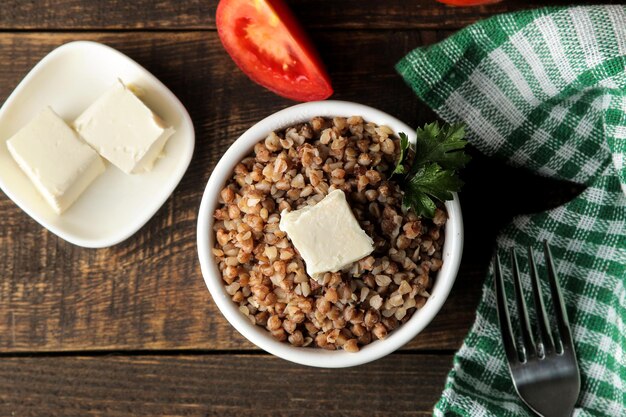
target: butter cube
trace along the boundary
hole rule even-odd
[[[94,150],[80,140],[76,132],[69,127],[52,109],[48,107],[42,111],[31,121],[7,141],[8,150],[19,166],[30,179],[45,199],[56,212],[60,214],[72,205],[92,181],[106,169],[102,160]]]
[[[89,106],[74,122],[75,127],[85,141],[93,147],[102,156],[127,174],[151,170],[155,161],[162,151],[168,139],[174,132],[173,128],[165,126],[163,121],[150,110],[128,87],[119,80],[116,84]]]
[[[285,231],[304,260],[306,265],[307,273],[312,277],[325,272],[336,272],[348,265],[372,253],[374,249],[372,240],[359,225],[347,202],[342,190],[334,190],[322,200],[315,205],[290,212],[283,211],[279,225],[280,230]]]

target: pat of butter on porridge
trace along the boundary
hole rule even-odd
[[[302,257],[306,265],[307,273],[312,276],[326,272],[336,272],[373,252],[373,241],[359,225],[346,200],[344,192],[340,190],[334,190],[314,206],[310,206],[290,212],[282,211],[279,228],[286,233]]]

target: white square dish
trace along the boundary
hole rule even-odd
[[[182,104],[167,87],[140,65],[115,49],[95,42],[77,41],[60,46],[48,54],[27,74],[0,109],[0,189],[37,222],[55,234],[71,243],[84,247],[95,248],[111,246],[128,238],[144,225],[166,201],[182,178],[190,163],[195,143],[194,128],[188,113]],[[67,122],[71,123],[87,107],[119,79],[142,90],[141,100],[176,131],[167,142],[163,157],[157,160],[151,172],[127,175],[108,162],[105,172],[97,178],[71,207],[61,215],[57,215],[39,193],[11,156],[5,142],[47,105],[51,107]]]

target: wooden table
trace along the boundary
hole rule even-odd
[[[472,323],[497,230],[515,214],[540,210],[557,205],[579,192],[574,186],[538,178],[478,155],[464,174],[467,184],[461,195],[466,227],[466,247],[460,274],[445,307],[428,328],[400,351],[371,364],[343,370],[314,369],[288,363],[256,349],[227,323],[215,306],[203,282],[196,253],[196,217],[204,186],[217,160],[237,136],[261,118],[292,104],[250,82],[236,67],[221,47],[214,27],[216,1],[3,0],[0,10],[0,99],[5,99],[29,69],[53,48],[73,40],[85,39],[106,43],[130,56],[162,80],[185,103],[196,128],[196,150],[190,167],[176,191],[148,224],[126,241],[111,248],[92,250],[71,245],[43,229],[0,192],[0,416],[215,416],[219,415],[306,416],[373,416],[428,415],[439,396],[454,354]],[[435,117],[422,105],[394,71],[393,65],[412,48],[433,43],[476,20],[501,12],[539,6],[539,2],[514,0],[486,7],[453,8],[427,0],[291,0],[291,4],[319,48],[333,80],[336,99],[350,100],[374,106],[416,126]]]

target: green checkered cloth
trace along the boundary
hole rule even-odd
[[[412,51],[395,67],[418,96],[447,122],[465,122],[470,142],[486,154],[541,175],[586,185],[585,191],[563,206],[537,214],[516,217],[498,236],[498,253],[506,260],[509,248],[534,244],[541,277],[545,275],[545,265],[539,242],[548,239],[554,255],[572,329],[582,377],[582,389],[574,416],[626,416],[626,167],[626,6],[587,6],[564,8],[549,8],[502,15],[474,24],[440,43]],[[508,371],[498,325],[491,271],[485,282],[475,322],[456,356],[441,399],[435,407],[434,416],[534,416],[515,393]],[[510,306],[515,317],[510,268],[504,270]],[[527,263],[522,262],[524,285],[529,304],[530,287]],[[545,281],[544,294],[549,294]]]

